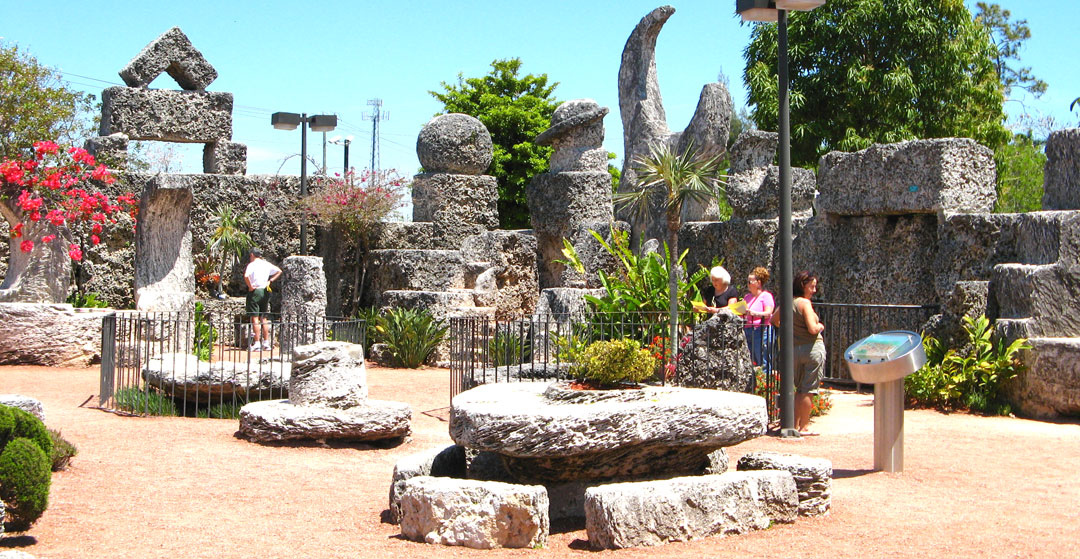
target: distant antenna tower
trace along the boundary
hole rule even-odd
[[[380,164],[379,155],[379,121],[389,119],[389,113],[381,110],[383,102],[381,99],[368,99],[367,104],[373,107],[372,112],[363,114],[363,119],[371,119],[373,128],[372,133],[371,164],[371,168],[373,172],[377,172]]]

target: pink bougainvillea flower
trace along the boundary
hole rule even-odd
[[[41,240],[46,243],[50,242],[56,238],[56,236],[51,234],[44,236]]]
[[[62,210],[53,209],[55,210],[50,210],[46,216],[46,219],[51,223],[56,226],[60,226],[64,225],[65,221],[65,214]]]
[[[18,238],[22,236],[22,230],[24,225],[21,221],[11,228],[11,238]]]
[[[69,257],[73,260],[78,261],[82,261],[83,254],[81,248],[77,244],[71,243],[69,249]]]
[[[102,233],[102,225],[99,223],[94,223],[91,229],[94,234],[98,234]]]
[[[38,159],[42,158],[46,154],[55,154],[59,153],[59,147],[56,143],[49,141],[41,141],[33,143],[35,154]]]
[[[20,245],[20,250],[23,252],[30,252],[33,250],[34,244],[32,241],[27,239],[22,241]]]
[[[100,242],[100,238],[96,235],[91,235],[91,240],[93,245],[98,245]]]

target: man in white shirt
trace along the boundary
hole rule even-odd
[[[282,270],[273,264],[262,258],[262,253],[260,249],[254,247],[250,252],[250,261],[246,268],[244,276],[248,291],[246,302],[246,311],[252,322],[254,338],[253,345],[249,348],[253,351],[272,350],[273,345],[269,333],[269,289],[270,283],[278,279],[282,274]]]

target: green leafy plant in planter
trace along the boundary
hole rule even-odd
[[[622,385],[638,383],[652,377],[655,371],[656,361],[651,353],[635,340],[627,339],[603,340],[594,342],[585,348],[580,361],[571,367],[571,372],[597,388],[616,388]]]
[[[923,344],[927,357],[927,363],[917,372],[905,378],[905,392],[910,405],[936,407],[944,410],[961,408],[992,414],[1005,415],[1011,413],[1011,408],[1001,393],[1004,384],[1017,376],[1024,368],[1019,356],[1020,351],[1031,348],[1026,339],[1017,339],[1007,345],[1004,340],[993,342],[993,326],[984,315],[977,318],[964,317],[964,329],[968,337],[968,344],[963,348],[946,349],[941,342],[930,336],[924,337]]]
[[[488,353],[491,363],[497,367],[501,366],[514,365],[531,360],[532,356],[532,347],[528,331],[523,329],[520,331],[514,328],[514,324],[499,324],[498,328],[488,342]]]
[[[49,457],[53,449],[52,438],[42,422],[36,417],[21,409],[0,405],[0,498],[4,502],[7,515],[6,530],[16,532],[26,531],[41,515],[47,507],[51,478],[51,462]]]
[[[436,320],[427,309],[417,311],[410,309],[396,308],[378,317],[376,327],[377,341],[386,344],[388,351],[404,368],[416,368],[425,363],[435,349],[445,337],[448,329],[443,320]]]

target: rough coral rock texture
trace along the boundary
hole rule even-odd
[[[343,342],[324,341],[295,347],[292,353],[292,372],[290,381],[289,402],[298,406],[321,406],[344,409],[362,405],[367,399],[368,393],[366,370],[362,345]]]
[[[460,478],[466,477],[466,452],[464,448],[456,445],[450,445],[430,449],[403,457],[395,463],[389,495],[390,522],[396,524],[400,522],[401,514],[400,500],[408,480],[416,477],[425,476]]]
[[[551,482],[626,479],[658,475],[701,474],[712,451],[764,434],[766,419],[764,399],[751,395],[698,389],[644,386],[636,390],[573,390],[558,383],[499,383],[479,386],[455,396],[451,406],[450,435],[456,443],[469,448],[501,454],[510,473],[522,482]]]
[[[127,154],[129,139],[125,134],[116,133],[108,136],[98,136],[87,139],[84,144],[84,148],[100,163],[106,164],[109,169],[125,169],[127,162]]]
[[[493,155],[493,144],[489,132],[482,122],[471,116],[459,113],[452,113],[434,117],[422,128],[418,136],[416,147],[418,158],[425,172],[476,175],[482,173],[490,166]]]
[[[578,99],[562,103],[553,112],[550,128],[537,136],[535,142],[540,145],[549,145],[554,147],[548,171],[554,173],[576,171],[606,172],[608,161],[607,152],[602,145],[605,133],[603,119],[609,111],[607,107],[601,107],[593,99]]]
[[[564,287],[558,283],[563,266],[554,261],[566,258],[562,255],[563,239],[569,237],[582,226],[599,222],[610,223],[613,218],[610,175],[605,172],[562,172],[539,174],[532,179],[526,189],[526,195],[530,212],[530,218],[537,240],[541,287]]]
[[[194,354],[186,353],[166,353],[147,359],[141,373],[143,380],[175,399],[186,402],[201,403],[232,401],[236,398],[251,400],[286,397],[289,393],[291,367],[289,363],[267,358],[259,358],[254,355],[252,360],[243,362],[225,361],[208,362],[199,360]]]
[[[778,141],[778,133],[753,129],[742,131],[729,151],[730,165],[728,173],[732,175],[755,168],[771,166],[776,156]]]
[[[407,403],[373,400],[368,399],[361,405],[343,409],[320,406],[297,406],[286,400],[270,400],[248,403],[240,409],[240,434],[254,442],[270,442],[290,440],[315,440],[370,441],[400,439],[410,434],[411,409]]]
[[[102,318],[113,311],[76,311],[68,304],[0,303],[0,360],[0,364],[28,364],[49,366],[86,367],[100,359]]]
[[[464,261],[460,250],[434,250],[407,249],[403,250],[375,250],[371,252],[372,260],[369,270],[372,275],[372,288],[376,294],[392,289],[404,290],[448,291],[457,288],[464,288]]]
[[[746,453],[739,460],[736,467],[740,471],[769,470],[780,470],[789,472],[794,479],[799,499],[798,512],[800,516],[816,516],[825,514],[830,510],[831,502],[832,462],[827,459],[805,457],[792,454],[764,451]]]
[[[729,311],[724,310],[695,326],[691,343],[681,349],[679,368],[675,382],[680,386],[715,389],[739,392],[753,393],[755,380],[752,363],[743,330],[743,320]]]
[[[680,230],[679,246],[687,251],[685,265],[688,270],[696,270],[700,267],[711,268],[714,258],[722,260],[724,266],[732,276],[733,282],[740,290],[745,288],[745,279],[755,266],[764,266],[776,277],[778,273],[778,258],[776,238],[778,230],[778,219],[747,220],[739,218],[733,218],[724,222],[686,222]],[[806,220],[793,220],[793,231],[797,236]],[[778,291],[778,281],[774,279],[766,288],[775,295]]]
[[[479,549],[506,548],[536,548],[545,546],[550,528],[548,513],[548,496],[544,487],[535,485],[516,485],[498,482],[465,480],[424,476],[407,480],[401,498],[401,533],[406,538],[431,544],[462,546]]]
[[[691,143],[700,152],[710,155],[723,155],[728,139],[732,105],[729,93],[724,85],[719,83],[708,84],[703,87],[695,113],[684,132],[674,133],[669,130],[658,83],[655,52],[657,38],[663,26],[676,10],[671,6],[660,6],[643,17],[628,38],[622,53],[619,75],[619,102],[624,134],[624,163],[619,187],[621,192],[634,190],[638,185],[635,159],[640,156],[647,156],[652,145],[665,144],[682,153]],[[641,219],[621,212],[619,217],[631,223],[636,238],[662,238],[664,223],[660,217]],[[660,216],[659,208],[654,206],[647,215]]]
[[[588,489],[585,496],[586,528],[590,547],[594,549],[614,549],[660,545],[670,542],[685,541],[713,536],[740,534],[768,528],[774,523],[791,523],[796,519],[798,506],[796,484],[787,471],[758,471],[754,472],[731,472],[716,476],[682,477],[665,480],[609,484]]]
[[[598,233],[605,244],[612,246],[614,234],[629,234],[629,224],[621,221],[593,221],[583,223],[572,230],[567,238],[574,250],[583,267],[583,271],[580,272],[559,262],[552,261],[547,264],[552,273],[561,268],[558,284],[570,287],[589,288],[602,288],[599,278],[599,272],[603,271],[608,275],[618,274],[622,266],[621,262],[607,250],[603,246],[593,233]]]
[[[272,289],[281,289],[281,314],[293,321],[320,321],[326,318],[327,292],[327,285],[323,267],[323,258],[318,256],[300,256],[295,255],[285,258],[281,265],[283,277],[272,285]]]
[[[908,141],[890,144],[876,144],[855,153],[831,152],[822,157],[818,172],[818,210],[826,213],[842,215],[873,215],[958,212],[975,213],[992,211],[996,197],[996,170],[992,150],[970,139],[962,138],[943,138],[937,139]]]
[[[43,422],[45,422],[45,415],[43,406],[40,400],[26,396],[15,394],[0,394],[0,405],[18,408],[33,415]]]
[[[1073,210],[1080,209],[1080,128],[1071,128],[1052,132],[1047,139],[1045,150],[1047,160],[1044,170],[1044,192],[1042,200],[1042,210]]]
[[[752,168],[732,175],[728,181],[726,190],[733,217],[748,219],[759,219],[776,218],[779,214],[779,194],[780,190],[779,167],[770,166]],[[812,170],[792,167],[791,185],[792,193],[791,200],[793,218],[810,217],[812,213],[812,205],[816,191],[816,181]]]
[[[191,181],[184,176],[163,174],[148,182],[144,187],[139,205],[140,223],[135,236],[136,253],[135,276],[135,288],[137,296],[137,309],[144,311],[176,311],[187,310],[186,305],[193,296],[195,290],[194,267],[192,253],[191,209],[193,198]]]
[[[124,133],[129,139],[189,143],[211,143],[232,140],[232,124],[233,94],[223,92],[156,90],[147,90],[116,86],[104,89],[102,95],[102,111],[99,136],[108,136],[115,133]]]
[[[537,268],[537,241],[535,236],[517,231],[491,231],[466,238],[461,246],[463,260],[467,262],[482,262],[488,275],[490,296],[488,300],[477,302],[477,306],[494,307],[497,319],[506,319],[532,313],[535,307],[539,290]],[[477,280],[478,291],[480,286]]]
[[[203,153],[203,172],[210,174],[241,175],[246,174],[247,152],[247,146],[241,143],[221,140],[221,141],[206,144]]]
[[[168,73],[184,90],[202,90],[209,86],[217,77],[217,72],[197,49],[179,27],[173,27],[155,39],[145,47],[118,73],[129,87],[146,88],[162,73]]]
[[[412,184],[413,222],[433,222],[432,234],[423,248],[455,249],[459,247],[466,237],[498,228],[497,197],[497,181],[494,176],[439,173],[423,173],[415,176]]]
[[[1080,338],[1029,338],[1028,343],[1033,348],[1023,352],[1022,359],[1027,368],[1017,378],[1006,384],[1005,392],[1020,414],[1029,417],[1049,419],[1067,416],[1080,416]]]
[[[434,224],[430,222],[415,222],[388,222],[380,223],[374,246],[379,249],[420,249],[431,248],[434,235]]]

